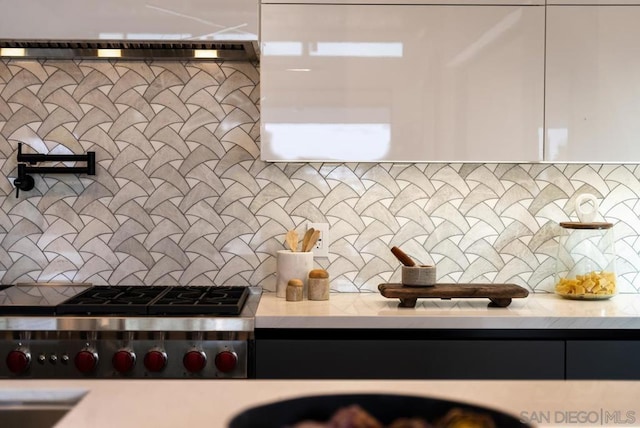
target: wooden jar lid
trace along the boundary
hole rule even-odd
[[[322,269],[314,269],[309,272],[309,278],[328,278],[329,276],[328,272],[326,270]]]
[[[566,229],[590,229],[594,230],[603,229],[609,229],[613,227],[613,224],[608,222],[560,222],[560,226]]]
[[[303,286],[303,281],[299,279],[292,279],[288,281],[288,285],[290,286],[301,287]]]

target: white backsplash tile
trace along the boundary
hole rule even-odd
[[[512,282],[538,292],[552,287],[558,222],[571,219],[575,196],[588,191],[600,198],[602,218],[615,223],[620,292],[636,293],[640,286],[638,270],[640,263],[640,169],[637,165],[329,163],[272,164],[259,161],[259,69],[248,63],[105,61],[32,61],[4,60],[0,62],[0,164],[6,179],[0,181],[0,275],[3,283],[57,280],[103,284],[258,285],[275,292],[275,253],[284,247],[284,235],[289,228],[305,229],[307,221],[330,223],[330,258],[314,261],[330,273],[334,292],[377,292],[377,284],[400,279],[400,265],[388,249],[396,244],[421,263],[436,263],[438,281]],[[17,142],[27,144],[25,151],[54,152],[61,147],[75,153],[96,151],[96,176],[35,174],[35,188],[16,197],[11,181],[16,175]]]

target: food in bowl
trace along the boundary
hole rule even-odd
[[[443,417],[431,423],[425,419],[420,417],[399,417],[386,426],[379,421],[357,404],[355,404],[338,409],[328,422],[306,421],[300,422],[292,426],[292,428],[495,428],[495,424],[489,415],[479,413],[459,408],[453,408]]]

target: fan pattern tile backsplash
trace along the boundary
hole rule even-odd
[[[559,222],[575,218],[572,205],[577,195],[587,191],[599,196],[603,218],[615,223],[620,292],[637,292],[640,243],[640,169],[639,165],[318,163],[266,163],[259,160],[259,70],[249,63],[93,61],[32,61],[4,60],[0,62],[0,162],[5,179],[0,180],[0,275],[3,283],[59,280],[99,284],[260,285],[270,292],[275,290],[275,253],[284,247],[284,235],[289,228],[304,232],[307,221],[330,223],[330,258],[316,260],[316,265],[329,270],[334,292],[375,291],[379,283],[399,280],[400,266],[388,249],[397,244],[421,263],[436,263],[439,282],[513,282],[538,292],[552,288]],[[35,188],[16,197],[12,182],[16,175],[17,142],[25,143],[24,152],[75,153],[96,152],[97,175],[35,175]]]

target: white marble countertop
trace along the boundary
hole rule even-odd
[[[256,315],[256,328],[341,328],[418,329],[640,329],[640,294],[619,294],[608,300],[592,301],[568,300],[552,294],[531,294],[525,298],[513,299],[511,304],[505,308],[488,307],[489,299],[455,299],[451,300],[419,299],[415,308],[398,307],[399,300],[386,298],[377,293],[331,293],[329,301],[310,301],[290,302],[271,293],[263,293]]]
[[[48,394],[55,397],[56,392],[64,396],[66,391],[86,390],[87,394],[55,427],[60,428],[94,428],[185,427],[190,426],[225,427],[233,416],[246,408],[283,399],[321,394],[342,393],[388,393],[416,395],[467,402],[507,412],[525,419],[540,427],[567,426],[581,427],[590,426],[640,426],[640,382],[544,381],[398,381],[391,380],[361,381],[313,381],[213,380],[191,381],[171,380],[1,380],[0,385],[0,397],[13,394],[23,396]],[[591,423],[578,422],[580,417],[588,417]]]

